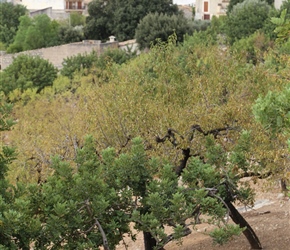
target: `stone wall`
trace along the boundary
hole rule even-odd
[[[68,57],[74,56],[78,54],[82,54],[91,53],[92,51],[96,51],[98,55],[108,48],[119,48],[119,42],[110,42],[102,43],[96,40],[84,40],[83,42],[67,44],[53,47],[45,48],[34,50],[27,51],[14,54],[10,54],[0,53],[0,69],[2,70],[9,66],[13,61],[13,59],[19,55],[26,54],[33,56],[39,56],[44,59],[48,60],[50,62],[59,69],[61,69],[63,60]]]

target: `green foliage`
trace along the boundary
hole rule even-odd
[[[269,4],[263,1],[257,0],[246,0],[241,3],[236,4],[233,9],[228,15],[228,18],[226,24],[227,29],[226,30],[227,38],[232,45],[235,41],[248,36],[252,34],[256,31],[263,28],[265,20],[267,20],[269,12],[271,8]]]
[[[20,21],[19,29],[16,34],[14,42],[8,47],[7,52],[12,53],[28,50],[31,50],[46,47],[57,45],[58,43],[59,24],[55,21],[51,21],[47,15],[43,14],[44,15],[38,15],[32,19],[27,16],[21,16]]]
[[[290,115],[289,111],[290,103],[290,88],[288,87],[281,92],[271,92],[273,91],[268,92],[266,96],[262,97],[262,96],[257,99],[255,104],[253,107],[253,112],[256,120],[261,123],[266,130],[269,130],[274,133],[280,133],[286,129],[290,127]]]
[[[245,0],[230,0],[229,5],[227,7],[227,14],[229,14],[232,10],[235,5],[239,3],[241,3]]]
[[[278,18],[271,18],[272,23],[276,25],[274,32],[277,33],[277,37],[276,42],[280,45],[286,42],[289,42],[290,40],[290,18],[288,19],[286,18],[287,10],[288,9],[284,9],[281,13],[281,16]],[[289,51],[290,53],[290,50]]]
[[[62,62],[63,67],[60,73],[64,76],[66,76],[72,79],[76,73],[80,73],[82,75],[87,75],[90,71],[93,66],[101,71],[105,69],[105,68],[113,63],[120,64],[124,63],[135,56],[135,52],[128,52],[124,50],[118,49],[107,49],[99,56],[94,52],[87,54],[82,55],[80,54],[64,59],[63,64]]]
[[[35,88],[37,90],[38,94],[44,87],[52,85],[53,82],[57,76],[57,70],[52,64],[38,56],[34,57],[26,55],[20,55],[14,59],[12,64],[7,67],[1,74],[0,81],[1,90],[7,95],[18,88],[22,93],[27,89],[31,88]]]
[[[84,39],[83,28],[79,26],[75,27],[70,26],[68,25],[64,25],[66,26],[62,26],[59,28],[58,41],[61,44],[72,43],[81,41]]]
[[[230,49],[236,55],[240,57],[245,58],[246,62],[252,63],[256,65],[257,64],[263,62],[264,62],[264,54],[271,48],[272,44],[269,38],[262,33],[258,32],[256,32],[248,37],[240,39],[233,44]]]
[[[194,20],[196,13],[195,7],[193,5],[192,7],[192,19]]]
[[[75,72],[83,71],[83,75],[85,72],[82,70],[90,69],[93,65],[93,63],[97,61],[97,56],[95,52],[91,52],[93,53],[82,55],[83,54],[78,54],[78,55],[66,58],[63,62],[62,65],[63,66],[60,72],[63,76],[66,76],[72,79]]]
[[[160,14],[156,12],[155,14],[150,13],[141,20],[136,29],[136,33],[135,34],[136,40],[140,47],[140,49],[150,48],[154,43],[155,45],[157,40],[163,41],[167,41],[169,36],[175,33],[177,38],[177,41],[182,42],[185,34],[192,35],[193,29],[186,18],[182,15],[174,15]]]
[[[100,55],[96,64],[95,63],[96,67],[99,67],[103,69],[106,68],[107,65],[111,63],[115,63],[120,65],[135,57],[136,56],[136,52],[128,50],[129,51],[120,49],[116,48],[118,49],[108,49],[106,50]]]
[[[238,4],[239,3],[241,3],[245,1],[246,0],[230,0],[229,4],[227,8],[227,14],[228,14],[233,10],[234,6]],[[274,0],[265,0],[265,3],[266,1],[269,5],[273,5],[274,4]]]
[[[89,15],[86,20],[85,36],[90,39],[107,40],[110,35],[114,35],[118,41],[122,41],[134,38],[135,30],[140,20],[144,18],[148,13],[153,12],[162,13],[170,15],[178,13],[177,5],[173,5],[171,0],[153,0],[149,2],[145,0],[132,1],[128,0],[124,1],[116,0],[107,2],[103,0],[94,0],[88,5],[88,9]]]
[[[179,240],[190,232],[184,221],[190,220],[193,225],[200,213],[207,215],[207,222],[220,225],[223,230],[216,230],[211,234],[220,245],[234,235],[239,234],[242,230],[224,223],[225,210],[223,199],[236,200],[238,189],[237,180],[225,175],[228,170],[225,164],[227,152],[218,144],[214,142],[213,138],[208,138],[207,153],[208,162],[204,163],[193,157],[188,167],[181,176],[185,185],[179,185],[177,176],[171,165],[162,163],[155,159],[150,159],[146,153],[143,142],[140,138],[132,139],[130,150],[126,153],[117,154],[113,148],[104,149],[100,155],[96,154],[95,141],[91,136],[87,136],[82,148],[77,150],[75,164],[71,165],[57,157],[52,158],[53,174],[41,185],[29,185],[25,196],[21,196],[12,203],[14,210],[7,211],[7,207],[0,203],[3,210],[3,223],[11,222],[11,228],[5,228],[3,233],[14,237],[2,242],[3,246],[10,247],[26,247],[33,242],[36,249],[46,248],[52,244],[59,249],[65,242],[65,249],[70,249],[77,244],[79,249],[96,248],[108,244],[109,248],[114,248],[122,238],[123,234],[130,233],[130,223],[136,222],[136,229],[148,232],[156,239],[157,247],[162,247],[171,239]],[[171,235],[167,235],[164,226],[172,227],[175,232]],[[240,148],[246,152],[248,147],[241,144]],[[217,157],[216,152],[223,156]],[[28,218],[32,221],[27,225]],[[227,182],[227,189],[223,188]],[[21,219],[24,223],[20,224]]]
[[[110,35],[112,35],[112,33],[109,27],[110,19],[113,19],[113,16],[109,6],[111,4],[111,0],[108,4],[106,0],[94,0],[89,3],[88,7],[88,11],[89,15],[86,19],[86,23],[84,31],[85,35],[86,38],[100,40],[107,40]]]
[[[4,144],[7,144],[1,138],[0,159],[0,240],[0,249],[28,249],[29,243],[29,237],[35,233],[39,228],[40,224],[32,216],[28,208],[29,202],[20,198],[24,192],[24,188],[20,184],[15,187],[13,186],[6,180],[8,168],[11,163],[15,158],[15,149],[14,149]],[[14,123],[11,117],[12,106],[4,101],[3,95],[1,96],[0,107],[0,132],[6,132],[11,129],[11,128]]]
[[[194,32],[195,31],[203,31],[207,30],[208,26],[209,27],[211,23],[211,21],[207,20],[195,20],[192,25],[193,25]]]
[[[15,4],[11,3],[5,2],[0,4],[0,42],[4,43],[6,47],[7,46],[13,42],[20,23],[19,18],[27,13],[27,11],[26,7],[20,4],[13,5]]]
[[[131,233],[129,227],[133,223],[137,229],[150,235],[160,248],[171,238],[178,240],[189,233],[187,223],[195,224],[197,219],[222,227],[227,209],[224,202],[240,201],[250,205],[253,200],[251,189],[239,183],[240,176],[254,170],[263,171],[263,166],[250,163],[252,159],[260,159],[255,149],[263,149],[258,142],[253,148],[249,140],[259,140],[261,134],[259,126],[252,119],[251,107],[258,94],[264,94],[271,88],[278,88],[287,81],[267,75],[263,65],[254,67],[216,45],[217,35],[223,26],[212,25],[214,32],[207,39],[207,32],[199,32],[177,45],[173,36],[168,42],[160,42],[147,53],[142,54],[133,60],[120,66],[111,63],[111,57],[104,65],[114,65],[101,71],[110,71],[110,77],[105,81],[102,75],[98,75],[97,66],[83,75],[76,75],[71,81],[65,77],[58,78],[52,89],[48,88],[24,107],[17,103],[15,115],[20,121],[10,135],[10,140],[21,147],[17,161],[11,166],[10,179],[18,178],[31,183],[36,175],[42,184],[29,186],[25,201],[29,201],[30,217],[39,220],[41,227],[38,234],[30,237],[30,241],[36,244],[36,249],[46,249],[52,241],[56,248],[67,245],[67,249],[94,249],[104,244],[97,222],[101,225],[112,247],[121,239],[123,233]],[[224,233],[215,233],[218,239],[230,238],[234,231],[226,228]],[[181,178],[177,178],[177,171],[184,160],[186,167],[180,172]],[[85,133],[90,133],[95,136],[82,140]],[[171,227],[172,236],[163,229]],[[70,84],[78,86],[72,92]],[[60,156],[51,160],[50,156],[56,154]],[[268,151],[261,156],[268,157]],[[251,134],[242,129],[252,130]],[[184,159],[188,152],[189,160]],[[117,60],[124,60],[117,55]],[[197,210],[203,215],[199,217]]]
[[[217,228],[210,232],[210,235],[213,239],[216,244],[222,245],[226,243],[234,236],[239,236],[245,229],[246,228],[241,228],[236,225],[232,225],[228,224],[225,228]]]
[[[189,42],[190,41],[191,46],[203,45],[210,46],[218,44],[222,46],[225,44],[224,38],[225,28],[226,16],[218,18],[214,16],[211,21],[205,20],[198,20],[193,22],[193,26],[194,32],[192,36],[188,36],[186,35],[184,39]]]
[[[78,26],[81,26],[85,25],[85,16],[77,12],[72,12],[71,14],[70,12],[69,23],[72,27]]]
[[[290,114],[289,110],[290,104],[289,100],[290,96],[290,89],[288,85],[281,91],[270,91],[264,96],[260,96],[256,101],[253,107],[253,113],[257,122],[263,126],[265,134],[268,135],[271,145],[268,150],[267,154],[272,154],[274,159],[273,160],[274,166],[272,170],[278,178],[286,183],[290,180],[290,174],[288,166],[289,162],[285,157],[288,157],[290,148],[289,132],[290,124]],[[284,191],[288,190],[286,186],[286,190],[282,187],[283,192]]]
[[[105,183],[102,174],[100,164],[95,153],[92,138],[87,138],[85,145],[78,153],[76,161],[78,164],[78,170],[74,175],[73,170],[70,165],[60,161],[58,158],[54,159],[52,167],[55,169],[54,175],[50,177],[47,183],[42,186],[42,194],[45,204],[35,204],[44,206],[43,214],[40,215],[47,225],[42,228],[42,232],[36,242],[36,247],[41,248],[48,246],[53,242],[58,246],[65,241],[67,245],[67,249],[72,249],[77,243],[81,250],[89,247],[96,248],[104,244],[96,223],[99,222],[108,239],[108,243],[111,248],[118,243],[121,238],[122,234],[129,231],[129,229],[126,223],[128,218],[125,213],[125,211],[117,210],[117,206],[122,206],[120,199],[115,191]]]
[[[287,12],[287,17],[289,20],[290,14],[290,2],[289,0],[285,0],[281,2],[283,3],[282,4],[279,11],[280,13],[281,14],[283,10],[285,10],[286,8]]]
[[[277,35],[274,31],[276,27],[271,20],[273,18],[279,17],[279,11],[275,8],[271,8],[269,12],[268,17],[265,21],[262,29],[260,30],[273,41],[276,39]]]
[[[3,146],[3,138],[1,142],[0,163],[0,193],[4,199],[8,194],[9,193],[5,194],[6,190],[7,192],[6,188],[8,188],[5,178],[7,174],[8,168],[8,166],[14,158],[15,156],[15,150],[12,148],[7,146]],[[14,124],[14,120],[11,118],[12,106],[12,105],[5,102],[3,97],[1,94],[0,107],[0,130],[1,132],[5,131],[9,131]]]

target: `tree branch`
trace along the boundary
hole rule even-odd
[[[107,238],[105,233],[101,225],[97,219],[98,218],[93,218],[95,219],[95,223],[100,231],[103,239],[103,242],[104,250],[109,250],[109,247]]]
[[[273,173],[270,171],[265,173],[264,174],[252,172],[247,172],[241,173],[237,175],[235,176],[240,179],[246,177],[258,177],[260,179],[265,179],[272,175]]]
[[[77,210],[79,211],[85,208],[90,216],[92,216],[94,221],[94,224],[87,230],[83,232],[85,235],[89,233],[91,231],[97,226],[102,236],[103,243],[104,249],[105,250],[110,250],[109,247],[108,241],[105,233],[101,225],[96,217],[94,217],[93,218],[93,214],[91,210],[89,199],[88,199],[84,201],[84,205],[79,209]]]
[[[169,235],[168,235],[166,239],[162,241],[159,242],[160,245],[164,246],[174,239],[174,233],[173,233]],[[184,229],[182,233],[182,237],[184,237],[190,234],[191,234],[192,231],[187,227],[185,228]]]

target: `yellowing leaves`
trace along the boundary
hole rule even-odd
[[[169,128],[174,129],[180,147],[184,148],[189,147],[193,154],[204,151],[204,136],[196,132],[192,140],[188,140],[191,125],[198,125],[205,131],[228,126],[240,128],[234,130],[224,131],[223,135],[228,138],[222,143],[226,147],[231,147],[235,142],[241,128],[253,130],[253,135],[257,134],[252,115],[252,105],[258,94],[266,90],[268,86],[275,86],[275,81],[264,73],[262,68],[250,68],[229,54],[220,52],[218,47],[204,48],[197,47],[168,45],[164,45],[154,48],[150,53],[141,55],[129,63],[118,67],[112,66],[110,73],[105,80],[93,73],[87,76],[75,76],[69,88],[67,78],[59,77],[54,86],[55,94],[47,89],[38,98],[33,99],[24,106],[19,105],[16,109],[15,114],[19,121],[10,137],[19,149],[19,162],[27,162],[23,170],[28,168],[30,172],[35,172],[35,165],[40,164],[45,170],[49,164],[51,156],[58,154],[65,159],[74,159],[77,148],[81,147],[84,136],[89,133],[95,137],[99,146],[97,151],[110,146],[115,147],[120,150],[126,150],[124,147],[130,139],[140,135],[151,149],[150,154],[157,155],[166,152],[166,157],[174,163],[180,161],[181,155],[169,142],[161,146],[155,142],[157,136],[162,137],[166,134]]]

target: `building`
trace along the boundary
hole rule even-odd
[[[212,20],[210,19],[214,16],[220,17],[218,16],[226,15],[226,10],[230,0],[196,0],[195,7],[195,20]]]
[[[87,4],[93,0],[36,0],[12,0],[11,2],[15,4],[20,4],[26,6],[26,7],[30,12],[41,11],[39,10],[51,9],[53,13],[54,12],[64,12],[68,13],[73,11],[75,12],[76,11],[82,14],[86,14],[87,12]]]
[[[280,8],[282,4],[285,0],[274,0],[274,5],[276,9],[280,9]]]

